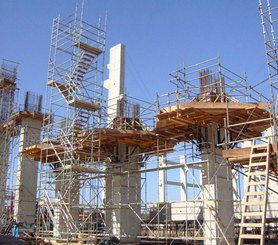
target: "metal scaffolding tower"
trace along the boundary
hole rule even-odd
[[[267,60],[268,70],[268,78],[270,86],[271,98],[271,104],[270,104],[273,115],[272,120],[273,118],[273,136],[277,142],[276,136],[277,138],[277,117],[276,119],[278,101],[277,95],[278,85],[277,87],[278,79],[278,64],[277,43],[277,39],[276,35],[278,26],[278,8],[275,4],[271,4],[272,0],[259,0],[259,9],[261,17],[262,23],[264,41]]]
[[[96,232],[98,222],[103,220],[103,212],[99,209],[99,204],[102,200],[102,180],[95,177],[103,167],[100,163],[102,159],[99,141],[94,139],[100,135],[100,129],[104,127],[103,92],[102,82],[103,78],[103,61],[105,45],[105,24],[99,20],[96,25],[92,25],[82,19],[83,8],[79,14],[77,9],[75,14],[65,18],[57,17],[53,21],[48,72],[48,86],[46,98],[49,102],[49,108],[44,119],[43,128],[43,141],[38,158],[41,161],[38,211],[38,235],[44,237],[52,237],[56,239],[68,241],[75,240],[79,234],[88,237]]]
[[[8,175],[10,166],[9,162],[12,145],[12,138],[16,133],[15,121],[10,120],[11,116],[14,111],[16,91],[16,86],[17,72],[18,64],[13,62],[6,61],[4,60],[0,67],[0,140],[0,164],[1,168],[0,173],[0,222],[1,232],[7,228],[6,225],[13,217],[13,204],[14,194],[8,187]]]
[[[36,191],[37,183],[37,164],[28,157],[22,155],[22,149],[30,145],[37,144],[40,142],[40,130],[42,119],[42,96],[38,96],[26,91],[25,102],[23,106],[18,105],[17,98],[18,89],[16,85],[18,63],[4,60],[0,69],[0,115],[1,119],[0,126],[0,148],[1,160],[0,193],[1,213],[0,232],[3,234],[9,233],[13,219],[19,221],[26,227],[30,228],[35,222]]]

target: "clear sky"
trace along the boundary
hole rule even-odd
[[[152,102],[154,101],[156,92],[161,94],[173,90],[168,82],[168,73],[184,65],[190,65],[217,56],[221,56],[222,64],[239,74],[247,74],[251,83],[260,81],[267,77],[267,71],[261,24],[257,0],[250,0],[140,0],[85,0],[85,21],[95,23],[99,16],[103,17],[108,11],[107,36],[107,43],[106,50],[121,42],[126,45],[126,87],[128,94]],[[16,61],[20,63],[19,72],[19,83],[22,95],[27,89],[43,95],[46,87],[47,69],[50,37],[53,18],[59,15],[65,17],[74,12],[76,0],[0,0],[0,13],[0,58]]]
[[[155,101],[157,92],[163,94],[174,90],[169,83],[169,73],[182,66],[194,64],[217,56],[221,56],[222,64],[242,76],[246,72],[249,79],[249,84],[256,83],[266,78],[267,74],[266,58],[263,39],[260,15],[258,9],[258,1],[253,0],[119,0],[85,0],[85,21],[95,23],[99,17],[104,17],[108,12],[106,56],[106,64],[108,60],[108,52],[111,47],[119,43],[126,44],[126,89],[129,95],[151,102]],[[52,25],[52,19],[60,15],[65,17],[74,12],[76,0],[0,0],[0,58],[8,59],[20,63],[18,76],[21,96],[27,90],[41,94],[45,93],[47,78],[47,70],[50,38]]]

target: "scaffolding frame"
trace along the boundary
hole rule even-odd
[[[102,161],[102,150],[98,140],[94,139],[102,134],[100,130],[105,124],[105,118],[102,81],[104,61],[106,22],[102,23],[100,18],[95,26],[83,20],[83,5],[80,9],[76,8],[75,14],[64,18],[58,17],[53,19],[48,72],[46,107],[50,108],[46,111],[43,126],[42,147],[40,151],[39,197],[37,218],[38,222],[37,233],[39,237],[50,238],[67,241],[77,240],[78,234],[88,240],[95,238],[89,238],[97,233],[97,223],[103,220],[103,212],[100,205],[103,193],[103,180],[99,177],[103,168]]]
[[[105,30],[99,25],[93,26],[83,21],[77,14],[63,19],[59,17],[53,20],[48,77],[48,91],[50,102],[44,121],[42,146],[33,149],[38,151],[41,157],[37,236],[68,242],[81,240],[87,243],[95,243],[104,236],[113,236],[113,231],[105,228],[105,210],[110,209],[114,212],[121,208],[131,210],[141,223],[141,232],[135,237],[143,243],[163,241],[170,244],[183,241],[201,244],[208,242],[217,244],[223,242],[233,244],[237,238],[237,234],[230,238],[228,230],[236,217],[236,228],[240,221],[244,180],[237,175],[247,166],[239,161],[227,161],[222,154],[222,150],[241,148],[244,142],[252,140],[264,142],[266,138],[272,137],[276,145],[276,133],[262,136],[262,132],[271,127],[276,127],[276,112],[275,75],[271,69],[269,73],[270,85],[262,81],[256,85],[248,86],[246,77],[238,75],[221,64],[218,57],[190,66],[178,69],[170,74],[170,81],[174,86],[174,92],[158,95],[156,103],[146,103],[146,109],[131,113],[134,117],[129,115],[129,108],[133,108],[136,103],[130,102],[127,96],[118,100],[125,113],[118,115],[118,121],[108,125],[104,119],[109,118],[105,111],[105,101],[102,94],[102,89],[103,61],[100,57],[104,54],[105,38]],[[151,201],[149,194],[159,183],[148,186],[140,184],[144,189],[139,202],[114,205],[102,200],[105,190],[104,179],[112,175],[129,176],[127,186],[131,186],[130,177],[144,175],[145,180],[152,179],[164,171],[164,201],[159,201],[160,191]],[[229,182],[242,183],[240,186],[234,185],[234,216],[226,218],[224,226],[217,208],[220,202],[214,195],[221,191],[221,186],[216,185],[212,192],[208,187],[223,169],[227,170],[225,177]],[[125,159],[133,158],[139,160],[131,164],[138,164],[139,168],[127,170],[119,166],[119,172],[109,172],[109,167],[116,163],[110,157],[112,150],[118,143],[140,148],[140,153],[124,154]],[[277,40],[272,37],[265,43],[271,50],[267,52],[270,66],[275,69],[276,58],[272,60],[276,47],[271,45]],[[216,126],[218,136],[217,143],[210,142],[207,128],[210,124]],[[214,173],[209,173],[210,163],[208,159],[212,145],[216,148]],[[171,186],[177,187],[186,196],[178,200],[171,200]],[[95,59],[90,59],[85,69],[80,69],[86,53],[90,53]],[[175,170],[186,173],[186,179],[177,180]],[[208,173],[206,185],[200,182],[204,171]],[[211,113],[206,109],[217,109],[219,113]],[[268,223],[271,231],[272,224],[278,221],[274,219]],[[271,88],[272,99],[266,94]],[[262,93],[261,87],[266,87],[266,93]],[[277,181],[277,177],[275,171],[272,177]],[[134,121],[128,119],[137,119],[136,129]],[[229,198],[220,201],[231,202]],[[134,193],[128,189],[127,195]],[[211,226],[218,227],[208,231]],[[180,159],[186,155],[186,161]],[[268,8],[268,12],[276,9]],[[93,30],[98,32],[92,36]],[[186,115],[179,113],[184,110]],[[141,141],[147,141],[147,145]]]
[[[0,214],[1,219],[0,220],[1,232],[4,232],[7,227],[6,226],[13,218],[13,204],[14,194],[11,189],[9,175],[11,167],[10,161],[11,157],[11,153],[16,144],[14,144],[13,138],[17,133],[17,129],[15,126],[14,121],[10,120],[15,108],[16,99],[17,95],[17,90],[16,86],[18,63],[6,60],[3,60],[0,69],[0,103],[1,107],[0,112],[1,121],[0,126],[0,134],[1,140],[0,144],[1,152],[1,159],[0,184],[1,188],[0,193],[0,203],[1,207]]]
[[[77,118],[77,115],[70,120],[70,114],[63,118],[55,115],[60,109],[63,113],[66,107],[68,111],[71,106],[65,103],[59,104],[56,99],[51,100],[52,109],[47,114],[45,128],[47,132],[43,138],[46,147],[41,152],[40,191],[39,216],[38,214],[39,226],[38,235],[70,242],[80,239],[89,243],[94,243],[104,235],[113,235],[112,230],[105,229],[105,211],[108,207],[113,210],[124,208],[130,209],[141,222],[141,234],[136,237],[143,243],[150,241],[166,241],[170,243],[185,240],[201,244],[208,240],[213,241],[229,241],[235,237],[230,238],[226,232],[227,227],[223,227],[217,213],[217,210],[204,204],[205,197],[211,193],[200,184],[200,176],[202,171],[208,163],[202,159],[201,149],[207,148],[209,144],[206,140],[204,127],[189,127],[184,131],[185,137],[174,137],[178,132],[168,135],[157,127],[157,121],[153,122],[150,115],[157,111],[157,117],[167,109],[169,113],[175,107],[180,108],[185,103],[193,102],[221,104],[261,103],[261,97],[256,98],[255,93],[250,96],[246,78],[240,76],[220,64],[219,57],[189,67],[185,67],[170,74],[171,78],[170,82],[176,86],[176,90],[172,93],[157,96],[156,104],[147,103],[138,116],[140,123],[140,130],[147,132],[156,132],[156,137],[151,141],[156,142],[157,147],[137,154],[138,159],[142,159],[137,164],[141,166],[140,170],[120,171],[117,175],[128,176],[145,174],[146,181],[149,173],[157,173],[162,170],[169,173],[175,169],[181,170],[185,169],[192,179],[186,186],[186,195],[195,197],[181,201],[173,201],[167,199],[163,202],[155,201],[147,201],[149,190],[145,190],[140,203],[123,204],[118,207],[102,202],[101,198],[105,188],[103,184],[104,179],[111,174],[116,174],[105,171],[105,167],[109,166],[109,150],[99,151],[98,162],[88,158],[88,163],[83,170],[77,162],[84,164],[84,159],[80,160],[75,155],[78,151],[65,150],[65,145],[57,144],[57,136],[61,127],[65,138],[72,139],[71,132],[75,129],[67,122]],[[237,132],[236,140],[231,140],[232,127],[238,127],[243,125],[256,124],[263,128],[269,120],[250,118],[251,110],[246,122],[242,122],[237,125],[229,124],[230,120],[235,117],[229,106],[225,106],[222,127],[225,132],[222,140],[218,142],[218,147],[228,149],[247,139],[252,139],[253,135],[244,134],[240,128]],[[135,130],[129,120],[129,113],[134,114],[128,107],[134,108],[135,103],[128,101],[134,99],[126,96],[123,101],[126,109],[119,124],[107,125],[94,124],[87,127],[91,130],[105,128],[113,130]],[[78,180],[84,183],[80,188],[79,204],[70,205],[69,197],[66,201],[61,192],[57,194],[56,187],[59,182],[69,183],[65,193],[75,190],[74,177],[78,171]],[[63,215],[63,220],[68,220],[68,225],[64,231],[57,236],[53,233],[56,225],[57,212]],[[105,141],[100,134],[105,134],[101,129],[98,137],[90,137],[83,135],[86,139],[96,139],[101,148],[114,143]],[[75,206],[80,210],[87,210],[77,219],[72,217],[70,209]],[[208,234],[205,227],[216,222],[219,232]],[[166,186],[177,186],[182,189],[182,184],[176,179],[169,181],[166,176]],[[85,226],[80,229],[81,217],[85,217],[86,222],[95,224],[91,229]],[[159,163],[161,154],[165,155],[166,166],[161,167]],[[224,159],[218,162],[218,169],[224,166],[230,167]],[[205,224],[202,213],[210,211],[209,219]],[[51,82],[53,97],[57,96],[57,87],[52,86],[53,82]],[[95,194],[89,194],[91,199],[87,202],[88,192],[83,191],[90,188]],[[126,144],[134,145],[135,139],[128,141],[125,135]],[[180,156],[186,156],[186,163],[180,163]],[[182,221],[175,220],[182,211]],[[165,144],[165,137],[173,144]],[[241,197],[242,190],[238,190],[237,197]],[[104,223],[104,227],[99,228],[97,223]],[[137,204],[141,207],[139,211],[134,209]],[[233,178],[230,173],[226,178]],[[239,204],[234,211],[238,212]],[[76,161],[68,164],[72,159]],[[95,214],[101,216],[96,219]],[[84,197],[85,203],[80,200]],[[230,224],[233,217],[230,217]],[[148,123],[143,123],[147,119]],[[118,134],[113,135],[118,138]],[[259,137],[257,132],[255,137]],[[214,175],[209,178],[214,179]],[[240,86],[243,83],[247,85]]]

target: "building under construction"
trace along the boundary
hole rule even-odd
[[[3,64],[0,71],[0,99],[1,103],[0,134],[0,153],[1,175],[0,196],[2,233],[8,233],[14,220],[22,223],[26,233],[33,229],[37,241],[46,240],[56,244],[106,244],[110,242],[128,244],[278,244],[277,145],[277,92],[278,64],[275,30],[278,18],[278,7],[270,5],[270,0],[260,1],[259,6],[262,22],[268,65],[268,79],[257,84],[249,85],[246,78],[237,74],[223,65],[218,57],[191,66],[183,67],[170,73],[170,82],[173,89],[149,102],[129,97],[125,92],[125,45],[119,44],[110,49],[108,79],[104,81],[104,58],[106,38],[106,23],[101,21],[93,25],[83,20],[82,14],[76,13],[64,19],[59,17],[53,20],[45,108],[42,113],[42,97],[26,93],[24,106],[20,110],[15,107],[16,79],[17,67]],[[18,145],[15,153],[13,145]],[[11,175],[12,181],[6,178]]]

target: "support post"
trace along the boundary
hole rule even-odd
[[[159,183],[158,192],[158,200],[160,203],[164,203],[166,200],[166,170],[159,170],[158,173],[158,179]],[[162,156],[158,156],[158,163],[160,168],[166,166],[166,159],[165,155],[160,155]]]
[[[207,133],[206,142],[203,142],[202,155],[202,160],[206,160],[209,162],[202,167],[203,198],[204,204],[204,224],[205,236],[206,238],[204,244],[209,245],[226,244],[216,223],[217,222],[212,215],[210,209],[211,208],[215,211],[218,217],[226,229],[225,233],[231,238],[234,238],[234,223],[233,219],[234,215],[233,199],[232,172],[230,166],[228,166],[222,156],[222,149],[217,147],[217,137],[218,133],[217,125],[212,123],[207,126]]]
[[[35,120],[31,118],[24,118],[21,123],[20,138],[19,153],[16,184],[15,203],[15,211],[14,215],[16,220],[22,222],[28,226],[35,223],[36,213],[36,203],[37,181],[37,162],[33,160],[28,156],[24,156],[22,153],[23,149],[27,147],[35,144],[40,141],[41,124],[41,120]]]

